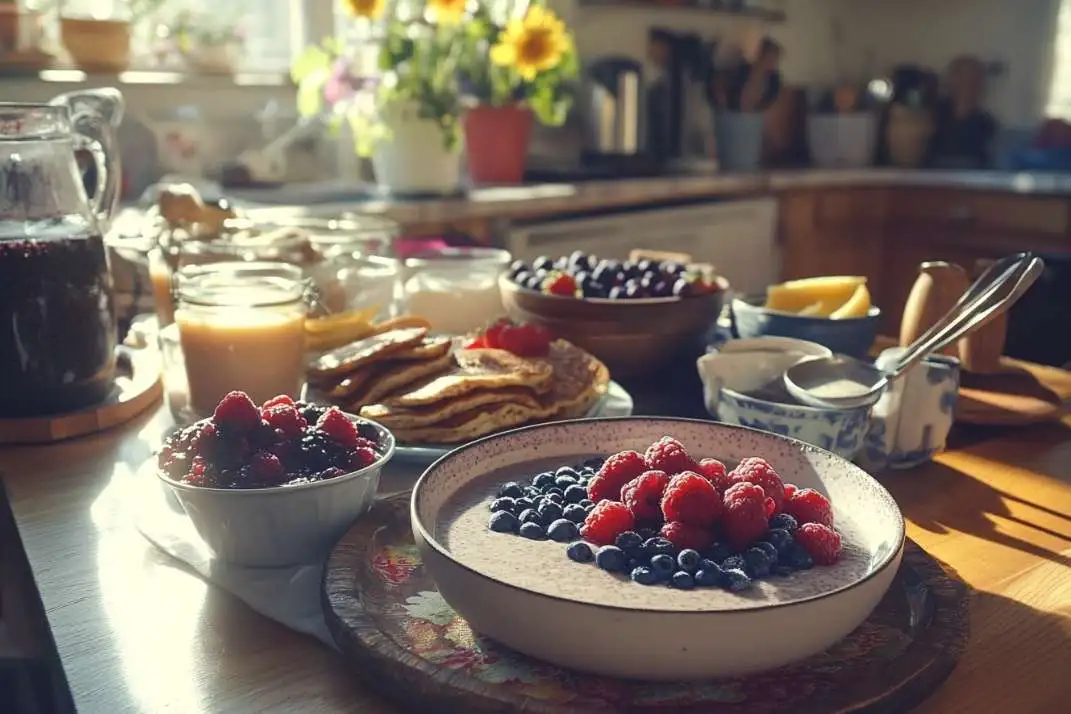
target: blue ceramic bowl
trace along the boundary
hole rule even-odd
[[[734,338],[747,339],[768,336],[788,337],[813,342],[824,346],[835,352],[862,359],[867,357],[878,333],[881,312],[879,308],[873,306],[866,317],[835,320],[821,317],[812,317],[771,310],[761,306],[765,297],[735,298],[731,304],[732,330]]]

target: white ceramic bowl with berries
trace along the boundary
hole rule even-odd
[[[610,676],[654,680],[694,680],[738,675],[775,668],[821,653],[861,624],[882,598],[899,568],[905,536],[904,520],[892,496],[863,470],[830,452],[772,433],[700,420],[628,417],[569,421],[530,426],[478,440],[453,451],[427,470],[414,488],[411,506],[412,527],[424,561],[444,598],[481,633],[526,654],[566,667]]]
[[[169,489],[210,551],[219,560],[247,567],[279,567],[318,562],[374,500],[383,466],[392,458],[395,447],[394,435],[377,423],[330,408],[298,402],[281,395],[258,407],[242,392],[233,392],[221,401],[213,416],[169,435],[157,456],[157,477]]]

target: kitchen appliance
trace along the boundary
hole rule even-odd
[[[587,70],[585,119],[587,123],[586,145],[583,159],[585,163],[626,165],[643,160],[646,154],[645,120],[643,115],[644,95],[642,67],[637,61],[623,57],[604,57],[593,62]]]
[[[567,255],[576,250],[602,257],[626,260],[631,251],[638,248],[689,254],[695,262],[713,264],[718,273],[727,278],[734,291],[746,294],[761,293],[778,279],[780,260],[775,243],[777,214],[776,198],[750,199],[617,212],[613,214],[513,225],[505,235],[503,246],[517,259],[530,261],[539,256]]]
[[[647,114],[649,121],[648,146],[659,161],[681,171],[717,169],[714,145],[714,120],[709,92],[714,76],[713,57],[715,46],[693,34],[682,34],[654,27],[648,37],[648,55],[659,73],[652,81],[647,97]]]

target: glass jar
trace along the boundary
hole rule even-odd
[[[407,308],[410,313],[429,319],[435,332],[457,335],[469,333],[504,315],[504,310],[497,279],[510,263],[511,257],[507,251],[498,249],[466,247],[425,251],[406,259],[404,293]]]
[[[196,418],[210,415],[221,398],[232,390],[245,391],[257,404],[282,393],[298,398],[303,383],[305,350],[306,284],[298,267],[276,263],[256,262],[227,262],[181,268],[175,276],[175,317],[188,389],[189,409]]]

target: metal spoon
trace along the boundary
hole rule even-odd
[[[800,362],[786,370],[783,380],[789,393],[803,404],[824,408],[850,408],[870,405],[878,401],[890,382],[901,376],[911,367],[927,355],[948,345],[981,327],[1004,312],[1022,296],[1043,272],[1045,262],[1029,253],[1021,253],[994,262],[963,295],[950,311],[906,349],[888,371],[884,371],[867,362],[841,355],[828,358],[819,357]]]

